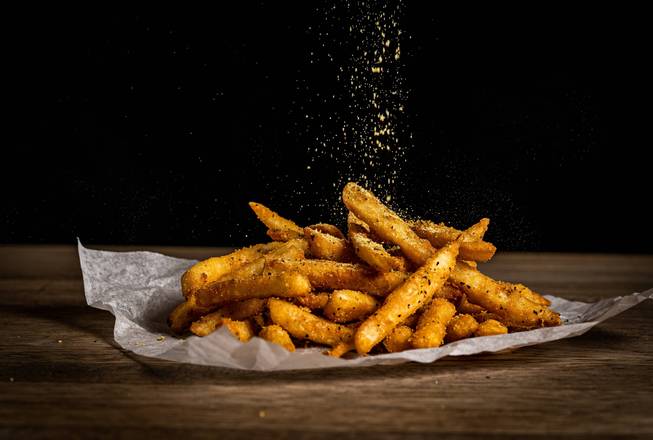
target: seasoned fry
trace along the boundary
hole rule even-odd
[[[434,298],[424,311],[421,316],[418,322],[417,327],[411,341],[413,348],[430,348],[439,347],[442,343],[445,337],[448,323],[452,319],[456,312],[455,306],[444,298]]]
[[[391,333],[383,340],[383,344],[388,352],[398,352],[406,350],[411,348],[411,339],[413,335],[413,330],[408,326],[404,325],[400,325],[395,327]]]
[[[308,226],[310,228],[332,236],[341,239],[345,239],[344,235],[340,229],[333,225],[325,223],[320,223]]]
[[[271,298],[268,302],[270,317],[274,323],[280,325],[294,337],[298,339],[307,339],[316,343],[334,347],[340,343],[350,341],[353,336],[353,330],[346,326],[337,324],[312,314],[293,304],[276,298]]]
[[[282,347],[291,352],[295,352],[295,346],[292,341],[288,332],[278,325],[274,324],[265,327],[260,331],[259,336],[263,339],[281,346]]]
[[[288,239],[299,238],[303,236],[303,229],[292,221],[280,216],[280,215],[261,204],[254,202],[250,202],[249,205],[259,219],[270,231],[274,231],[278,234],[286,234],[284,238]],[[269,232],[267,233],[274,239],[275,239]]]
[[[460,314],[453,317],[447,326],[446,337],[447,341],[451,342],[470,337],[478,328],[479,324],[471,315],[465,314]]]
[[[351,212],[349,216],[348,235],[355,253],[360,259],[368,264],[373,268],[380,272],[387,272],[393,270],[406,270],[406,263],[402,258],[393,256],[385,250],[382,244],[374,241],[369,237],[367,225],[362,226],[363,222],[358,219]]]
[[[222,277],[239,268],[255,260],[281,246],[281,243],[268,243],[266,244],[260,244],[240,249],[224,256],[214,257],[198,262],[186,271],[183,275],[181,281],[182,292],[185,298],[188,298],[193,291],[197,290],[207,284],[218,280]]]
[[[299,261],[278,260],[270,263],[271,268],[282,271],[289,271],[301,273],[307,276],[312,286],[317,289],[347,289],[356,290],[375,295],[385,295],[408,278],[408,274],[400,271],[395,271],[384,273],[375,273],[363,266],[358,264],[336,262],[325,260],[313,260],[307,259]]]
[[[429,241],[434,247],[439,248],[454,240],[459,236],[463,238],[460,249],[459,257],[464,260],[470,260],[482,262],[489,261],[496,251],[496,247],[490,243],[478,239],[482,231],[487,228],[488,219],[483,219],[465,231],[460,231],[454,228],[424,220],[412,221],[410,225],[417,235]]]
[[[196,300],[194,296],[191,297],[178,305],[172,310],[168,317],[168,325],[174,333],[180,334],[184,332],[188,329],[192,322],[199,318],[203,315],[211,312],[212,308],[206,307],[201,307],[196,304]]]
[[[337,323],[346,323],[362,319],[366,317],[376,310],[378,306],[378,301],[373,297],[367,294],[358,291],[350,290],[335,290],[331,295],[323,311],[325,317]]]
[[[345,354],[355,349],[355,345],[354,345],[353,341],[344,341],[339,343],[326,353],[330,356],[338,358],[342,357]]]
[[[323,309],[326,305],[329,300],[330,293],[322,292],[320,293],[309,293],[304,296],[300,296],[292,299],[292,302],[297,305],[313,310],[318,309]]]
[[[378,200],[372,193],[354,183],[350,182],[345,187],[343,191],[343,201],[347,208],[370,227],[382,240],[397,244],[408,259],[419,265],[424,264],[428,258],[433,255],[434,249],[428,241],[417,236],[410,226],[395,213]]]
[[[236,320],[244,320],[262,312],[265,305],[265,300],[256,298],[248,300],[232,303],[225,306],[211,313],[204,315],[197,321],[193,322],[190,328],[191,332],[199,336],[205,336],[215,331],[221,325],[224,318],[230,318]]]
[[[356,348],[359,354],[367,354],[373,347],[387,336],[395,327],[399,325],[426,303],[430,301],[434,294],[444,285],[456,263],[456,259],[460,243],[456,241],[444,247],[435,253],[426,263],[410,276],[406,282],[394,290],[386,299],[381,307],[358,328],[355,337]]]
[[[472,268],[464,262],[458,262],[451,274],[451,281],[463,291],[473,303],[481,306],[490,312],[499,316],[503,322],[509,325],[523,329],[545,326],[555,326],[560,324],[560,316],[544,305],[538,304],[520,295],[509,295],[501,284],[489,277]]]
[[[305,236],[308,241],[311,255],[318,259],[322,259],[343,262],[350,262],[354,260],[354,253],[349,243],[344,239],[307,227],[304,231]]]
[[[508,334],[508,329],[505,325],[498,321],[493,319],[489,319],[484,321],[479,324],[477,329],[474,334],[476,336],[488,336],[504,334]]]
[[[462,291],[456,287],[447,283],[441,288],[435,292],[434,297],[447,299],[452,302],[459,300],[463,295]]]
[[[242,342],[246,342],[250,340],[254,335],[253,328],[251,322],[247,320],[245,321],[233,320],[229,318],[223,318],[222,325],[228,329],[234,336]]]
[[[520,295],[538,304],[549,306],[551,302],[545,298],[541,295],[522,284],[515,284],[503,281],[498,281],[508,292],[510,295],[515,294]]]
[[[221,278],[220,281],[224,281],[232,279],[245,279],[260,275],[264,272],[266,264],[276,259],[283,259],[296,260],[305,258],[304,252],[309,248],[305,239],[292,239],[284,243],[280,243],[280,246],[255,260],[249,263],[244,265]]]
[[[199,305],[204,307],[217,306],[231,302],[254,298],[265,298],[274,296],[289,297],[303,296],[311,291],[311,286],[307,277],[299,273],[293,272],[281,272],[271,271],[261,275],[242,280],[238,279],[214,282],[197,291],[195,295]]]

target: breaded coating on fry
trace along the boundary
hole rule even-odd
[[[466,260],[470,260],[484,262],[492,258],[497,248],[492,244],[481,240],[477,238],[487,227],[488,218],[482,220],[465,231],[461,231],[443,224],[439,224],[426,220],[411,221],[410,225],[417,235],[429,241],[434,247],[439,248],[454,240],[458,237],[462,235],[463,238],[460,249],[459,258]]]
[[[329,300],[330,294],[325,292],[318,293],[308,293],[307,295],[294,298],[291,299],[293,303],[300,306],[305,307],[311,310],[322,309],[325,307]]]
[[[359,354],[367,354],[374,346],[380,342],[397,326],[403,323],[406,319],[431,300],[433,296],[444,284],[449,277],[452,269],[455,265],[460,242],[456,241],[437,251],[426,263],[410,276],[406,282],[398,287],[388,295],[383,304],[375,313],[364,321],[357,330],[355,337],[356,348]]]
[[[399,325],[383,340],[383,344],[388,352],[398,352],[406,350],[411,348],[411,339],[413,335],[413,330],[409,326],[403,325]]]
[[[229,304],[211,313],[204,315],[198,320],[192,323],[190,329],[193,334],[200,336],[205,336],[213,332],[222,325],[223,318],[230,318],[234,320],[244,320],[259,314],[263,311],[265,304],[265,299],[254,298]]]
[[[378,300],[367,294],[358,291],[350,290],[334,290],[323,310],[323,313],[326,318],[338,323],[346,323],[362,319],[368,316],[378,308]]]
[[[479,324],[477,329],[474,334],[476,336],[487,336],[504,334],[508,334],[508,329],[505,325],[498,321],[493,319],[489,319],[484,321]]]
[[[499,316],[503,322],[510,326],[526,329],[544,326],[555,326],[560,324],[560,316],[543,305],[535,303],[520,295],[509,295],[501,284],[463,262],[458,262],[451,274],[451,282],[462,290],[468,297],[470,301],[481,306],[490,312]]]
[[[253,327],[249,320],[242,321],[238,320],[233,320],[229,318],[223,318],[222,325],[228,329],[231,333],[233,335],[242,342],[246,342],[250,340],[254,335]]]
[[[442,298],[434,298],[431,302],[425,309],[420,318],[412,338],[411,343],[414,348],[433,348],[441,346],[445,337],[448,322],[452,319],[456,312],[455,306],[450,302]]]
[[[259,336],[263,339],[281,346],[282,347],[291,352],[295,351],[295,346],[292,341],[288,332],[278,325],[274,324],[265,327],[260,331]]]
[[[334,323],[323,318],[317,316],[299,307],[288,302],[275,298],[271,298],[268,302],[268,306],[271,320],[282,327],[294,337],[298,339],[306,339],[324,345],[335,346],[342,342],[350,341],[353,335],[353,330],[346,326]]]
[[[348,209],[369,226],[372,231],[385,241],[397,244],[408,259],[419,265],[424,264],[428,258],[432,256],[435,251],[428,241],[419,237],[404,220],[386,206],[369,191],[350,181],[344,188],[342,198]]]
[[[310,253],[314,258],[343,262],[351,262],[355,260],[354,252],[348,241],[309,227],[304,228],[305,237],[309,244]]]
[[[375,295],[385,295],[408,278],[408,273],[397,271],[382,273],[376,273],[359,264],[343,263],[326,260],[315,260],[307,259],[298,261],[278,260],[270,263],[270,267],[277,270],[297,272],[306,275],[315,289],[347,289],[356,290]]]
[[[446,336],[447,342],[452,342],[472,336],[478,328],[479,324],[471,315],[465,314],[460,314],[453,317],[447,326]]]
[[[285,218],[263,205],[255,202],[250,202],[249,205],[259,219],[269,230],[287,234],[284,238],[289,239],[299,238],[303,236],[303,228],[302,228],[292,221]]]
[[[306,276],[296,272],[281,272],[272,271],[246,279],[238,279],[214,282],[197,291],[195,295],[200,306],[217,306],[231,302],[254,298],[265,298],[274,296],[289,297],[294,297],[306,295],[311,291],[311,284]]]

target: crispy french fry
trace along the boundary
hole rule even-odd
[[[295,347],[287,331],[280,326],[275,324],[264,327],[260,332],[259,337],[280,346],[291,352],[295,352]]]
[[[462,291],[456,287],[449,284],[450,283],[445,283],[445,285],[437,291],[435,292],[434,297],[447,299],[452,302],[459,300],[463,295]]]
[[[281,326],[294,337],[301,340],[306,339],[316,343],[334,347],[342,342],[350,341],[353,335],[353,330],[346,326],[334,323],[323,318],[317,316],[301,308],[286,301],[274,298],[271,298],[268,302],[268,306],[271,320],[276,324]]]
[[[265,300],[256,298],[251,299],[229,304],[211,313],[204,315],[198,320],[192,323],[190,328],[191,332],[199,336],[205,336],[213,332],[222,325],[223,318],[230,318],[234,320],[244,320],[259,314],[263,311],[265,304]]]
[[[345,354],[355,349],[355,345],[354,345],[353,341],[344,341],[339,343],[327,352],[328,355],[333,357],[340,358]]]
[[[498,281],[508,292],[510,295],[515,294],[520,295],[538,304],[548,306],[551,304],[550,301],[538,293],[533,291],[526,286],[522,284],[515,284],[503,281]]]
[[[546,326],[555,326],[560,324],[560,318],[558,314],[550,310],[547,306],[536,303],[520,295],[509,295],[501,284],[491,278],[472,268],[464,262],[458,262],[451,274],[451,282],[462,290],[468,297],[470,301],[481,306],[490,312],[499,316],[503,322],[508,325],[524,329]]]
[[[254,335],[253,327],[250,321],[246,320],[245,321],[233,320],[229,318],[223,318],[222,325],[226,327],[234,336],[242,342],[246,342],[250,340]]]
[[[317,289],[347,289],[356,290],[375,295],[385,295],[408,278],[408,274],[400,271],[395,271],[383,273],[375,273],[363,266],[358,264],[336,262],[325,260],[313,260],[307,259],[298,261],[277,260],[270,263],[271,268],[283,271],[291,271],[301,273],[307,276],[312,286]]]
[[[442,287],[449,277],[452,269],[455,265],[460,243],[456,241],[442,248],[426,261],[426,263],[410,276],[407,281],[391,292],[378,310],[361,324],[355,335],[356,348],[359,354],[366,354],[378,343],[382,340],[397,326],[401,324],[411,315],[424,305],[429,302],[435,293]]]
[[[346,207],[371,228],[382,240],[399,245],[406,257],[418,265],[422,265],[436,251],[428,241],[417,236],[407,223],[375,197],[371,192],[350,181],[344,188],[342,197]]]
[[[385,250],[382,244],[374,241],[370,238],[368,233],[369,227],[364,227],[360,224],[364,223],[358,219],[351,212],[349,216],[348,235],[355,253],[363,261],[379,272],[387,272],[393,270],[406,270],[406,262],[402,258],[393,256]]]
[[[413,348],[430,348],[439,347],[444,340],[448,323],[452,319],[456,312],[455,306],[444,298],[434,298],[421,315],[411,341]]]
[[[488,219],[482,219],[481,221],[464,231],[461,231],[443,224],[439,224],[425,220],[411,221],[409,223],[417,235],[429,241],[434,247],[439,248],[454,240],[458,237],[462,235],[462,241],[460,249],[459,258],[466,260],[470,260],[484,262],[492,258],[497,248],[492,244],[481,240],[477,238],[487,229]]]
[[[294,298],[292,298],[292,302],[297,305],[307,308],[311,310],[319,309],[323,309],[329,301],[329,293],[322,292],[320,293],[308,293],[307,295]]]
[[[254,298],[266,298],[274,296],[289,297],[303,296],[311,291],[311,286],[308,278],[304,275],[294,272],[281,272],[271,271],[261,275],[245,279],[238,279],[214,282],[197,291],[195,295],[200,306],[209,307],[214,307],[231,302]]]
[[[282,259],[297,260],[305,258],[304,252],[309,248],[305,239],[292,239],[283,243],[275,249],[253,261],[240,267],[224,277],[220,278],[220,281],[225,281],[231,279],[245,279],[260,275],[265,271],[266,264],[276,259]]]
[[[292,221],[285,218],[263,205],[255,202],[250,202],[249,205],[261,222],[269,229],[268,234],[274,239],[269,231],[275,231],[276,234],[286,234],[283,238],[290,239],[299,238],[303,236],[303,229]]]
[[[383,344],[388,352],[398,352],[406,350],[411,348],[411,339],[413,335],[413,330],[408,326],[404,325],[400,325],[395,327],[391,333],[383,340]]]
[[[309,245],[310,253],[314,258],[343,262],[350,262],[354,260],[354,253],[348,241],[309,227],[304,229],[304,233]]]
[[[376,310],[378,306],[378,301],[373,297],[367,294],[358,291],[350,290],[334,290],[323,310],[324,316],[333,321],[339,323],[346,323],[362,319],[366,317]]]
[[[448,342],[452,342],[472,336],[479,326],[478,322],[470,314],[460,314],[453,317],[447,326],[446,338]]]
[[[172,310],[168,317],[168,325],[174,333],[180,334],[184,332],[188,329],[192,322],[204,315],[211,312],[212,308],[206,307],[201,307],[196,304],[195,296],[192,296],[178,305]]]
[[[474,334],[476,336],[488,336],[504,334],[508,334],[508,329],[505,325],[498,321],[493,319],[489,319],[484,321],[479,324],[477,329]]]
[[[308,226],[310,228],[332,236],[337,238],[344,239],[345,237],[340,229],[333,225],[325,223],[320,223]]]
[[[198,262],[186,271],[183,275],[181,281],[182,292],[184,297],[188,298],[192,292],[204,286],[209,283],[216,281],[237,269],[255,260],[281,246],[281,243],[269,243],[265,244],[259,244],[237,250],[224,256],[214,257]]]

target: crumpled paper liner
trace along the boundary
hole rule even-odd
[[[87,249],[79,242],[78,247],[87,304],[93,307],[110,311],[115,317],[114,338],[119,345],[139,355],[189,363],[249,370],[270,371],[397,364],[412,361],[426,363],[448,356],[459,356],[512,349],[581,335],[597,324],[622,312],[653,296],[653,289],[627,296],[604,299],[594,303],[575,302],[548,295],[552,309],[561,314],[564,325],[496,336],[470,338],[447,344],[439,348],[409,350],[402,352],[341,359],[323,355],[324,348],[299,349],[292,353],[279,346],[256,337],[246,343],[240,343],[224,327],[206,337],[191,336],[181,339],[171,333],[166,322],[167,315],[182,299],[180,288],[180,276],[196,261],[171,257],[151,252],[112,252]]]

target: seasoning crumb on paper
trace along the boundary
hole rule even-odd
[[[120,346],[139,355],[201,365],[208,365],[247,370],[268,371],[364,366],[412,362],[429,363],[447,356],[460,356],[491,352],[495,353],[581,335],[599,323],[653,297],[653,289],[619,297],[606,298],[591,304],[550,296],[551,308],[562,315],[563,325],[501,335],[465,339],[436,348],[407,350],[402,352],[340,359],[327,356],[318,348],[300,348],[294,352],[288,352],[281,347],[256,337],[244,344],[236,340],[227,329],[223,328],[204,338],[193,336],[178,338],[171,334],[160,341],[156,339],[168,331],[166,321],[167,315],[178,303],[181,297],[180,277],[195,261],[170,257],[152,252],[113,252],[85,249],[80,242],[78,247],[87,303],[93,307],[109,311],[115,316],[114,338]]]
[[[265,410],[260,410],[259,413],[259,417],[261,418],[265,418],[267,414]]]

